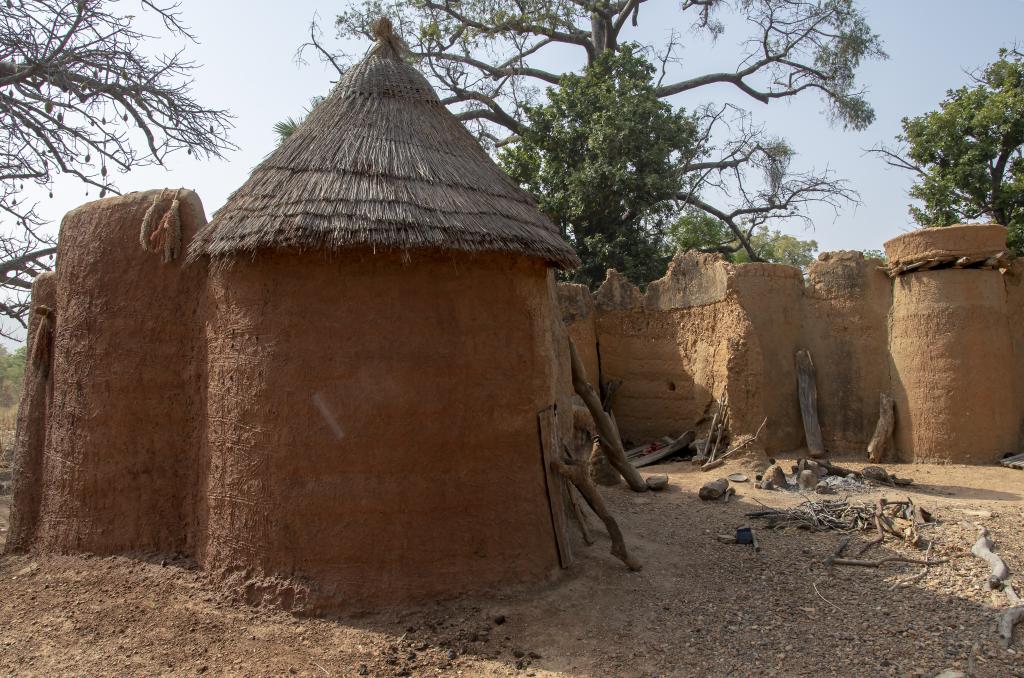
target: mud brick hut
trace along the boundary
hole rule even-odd
[[[576,255],[528,196],[510,181],[440,102],[427,80],[402,58],[403,46],[384,20],[376,25],[377,42],[288,140],[266,158],[205,227],[202,212],[181,221],[189,264],[142,252],[138,227],[153,195],[88,204],[65,219],[58,260],[54,376],[36,536],[18,544],[53,551],[179,551],[237,582],[251,602],[264,600],[307,612],[359,608],[545,579],[560,565],[555,526],[563,501],[544,461],[572,431],[567,345],[555,298],[554,269],[576,266]],[[131,275],[104,282],[112,257]],[[107,449],[100,451],[99,428],[108,430]],[[111,358],[125,352],[130,360],[112,368]],[[128,304],[114,298],[129,284]]]

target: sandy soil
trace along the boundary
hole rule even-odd
[[[924,466],[887,467],[916,481],[912,488],[871,492],[851,498],[871,503],[878,496],[915,498],[940,519],[933,555],[958,555],[907,588],[890,589],[894,582],[921,567],[896,565],[882,569],[825,568],[822,561],[840,539],[836,533],[759,532],[763,550],[718,543],[714,537],[746,522],[745,511],[800,502],[800,495],[756,490],[748,483],[739,485],[739,498],[726,504],[700,502],[695,491],[708,477],[684,462],[648,469],[670,474],[672,485],[664,493],[636,495],[621,487],[605,493],[645,569],[632,574],[608,554],[608,539],[577,549],[577,564],[544,587],[441,603],[415,610],[327,620],[297,618],[277,611],[249,607],[235,600],[187,562],[164,562],[157,556],[103,558],[6,556],[0,560],[0,674],[122,676],[124,675],[487,676],[931,676],[945,668],[967,669],[970,655],[977,676],[1024,676],[1024,629],[1018,629],[1011,650],[1004,649],[994,632],[995,610],[984,584],[985,564],[966,554],[975,536],[963,519],[983,521],[1013,572],[1024,566],[1024,474],[1007,469]],[[967,515],[963,510],[990,510],[992,518]],[[720,470],[723,474],[748,468],[737,462]],[[0,529],[6,529],[6,505],[0,503]],[[878,556],[897,547],[875,549]]]

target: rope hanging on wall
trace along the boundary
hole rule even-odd
[[[48,370],[51,356],[52,337],[54,326],[54,315],[52,310],[44,305],[36,305],[33,310],[39,317],[34,336],[31,345],[31,357],[33,365],[36,369]]]
[[[144,251],[151,252],[163,252],[163,262],[168,263],[178,258],[181,252],[180,198],[180,188],[175,192],[169,208],[164,212],[157,225],[157,214],[160,206],[165,199],[166,190],[162,190],[144,215],[140,231],[140,243]]]

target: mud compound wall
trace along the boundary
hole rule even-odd
[[[732,408],[731,434],[753,433],[765,418],[768,423],[760,441],[768,453],[796,450],[805,444],[798,399],[794,352],[808,348],[816,367],[819,419],[827,451],[844,455],[864,455],[878,420],[880,395],[886,393],[896,397],[897,443],[902,459],[988,463],[1024,442],[1024,321],[1024,288],[1022,263],[1003,273],[993,269],[908,272],[891,279],[879,260],[868,260],[859,252],[823,253],[804,278],[797,268],[770,264],[729,264],[714,256],[685,253],[674,258],[665,277],[650,284],[644,293],[613,270],[594,296],[596,340],[601,382],[622,381],[611,406],[624,438],[635,445],[707,426],[718,397],[727,390]],[[993,234],[969,232],[973,256],[993,243]],[[953,250],[927,233],[928,256],[946,257]],[[573,306],[584,306],[581,290],[573,289]],[[904,247],[902,263],[912,261],[913,251]]]
[[[555,351],[552,327],[559,317],[544,263],[503,255],[415,255],[406,263],[397,255],[351,253],[323,259],[282,253],[260,255],[211,272],[209,291],[208,541],[201,556],[208,568],[249,578],[249,600],[271,599],[308,612],[427,598],[546,577],[558,567],[538,426],[538,413],[554,404],[568,379]]]
[[[731,356],[731,336],[747,336],[737,305],[725,299],[725,289],[711,288],[705,291],[697,304],[690,305],[679,293],[691,276],[687,276],[700,262],[688,260],[675,262],[664,280],[650,286],[656,291],[645,296],[634,286],[613,270],[596,294],[598,343],[601,359],[601,379],[606,383],[616,380],[621,382],[613,398],[612,407],[619,428],[626,442],[641,444],[668,435],[678,436],[705,416],[723,390]]]
[[[867,259],[859,251],[824,252],[809,268],[804,293],[803,342],[810,351],[816,368],[819,414],[825,447],[830,451],[849,454],[864,453],[877,424],[880,394],[890,392],[888,349],[888,317],[892,299],[892,283],[879,260]]]
[[[193,476],[198,467],[202,425],[203,355],[201,336],[205,275],[204,265],[185,266],[181,257],[165,263],[161,253],[143,251],[139,233],[145,215],[160,195],[156,212],[161,217],[171,206],[174,192],[151,191],[91,202],[69,213],[62,222],[57,253],[55,323],[52,372],[53,386],[42,472],[42,498],[37,545],[44,550],[107,553],[154,550],[169,552],[188,550],[194,520]],[[180,227],[184,244],[205,221],[202,205],[195,193],[183,191],[180,196]]]
[[[56,278],[53,272],[42,272],[34,279],[31,295],[31,306],[26,343],[28,351],[22,392],[19,403],[15,433],[13,467],[14,490],[10,515],[10,526],[5,547],[7,551],[27,550],[34,541],[42,496],[42,467],[46,436],[46,424],[52,389],[52,348]]]
[[[596,382],[600,374],[600,368],[597,347],[596,322],[596,309],[593,297],[586,285],[566,283],[556,284],[557,301],[565,328],[575,345],[589,380]]]

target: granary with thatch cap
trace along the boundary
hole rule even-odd
[[[207,502],[200,558],[210,569],[245,573],[255,594],[311,611],[431,597],[545,578],[559,565],[553,514],[562,510],[560,489],[551,493],[543,454],[557,454],[559,426],[555,403],[567,393],[565,341],[554,299],[552,269],[573,267],[578,259],[531,198],[508,179],[440,101],[426,79],[403,58],[402,45],[385,19],[375,26],[377,43],[284,143],[263,161],[191,243],[190,258],[209,260],[206,449],[209,467],[199,493]]]

